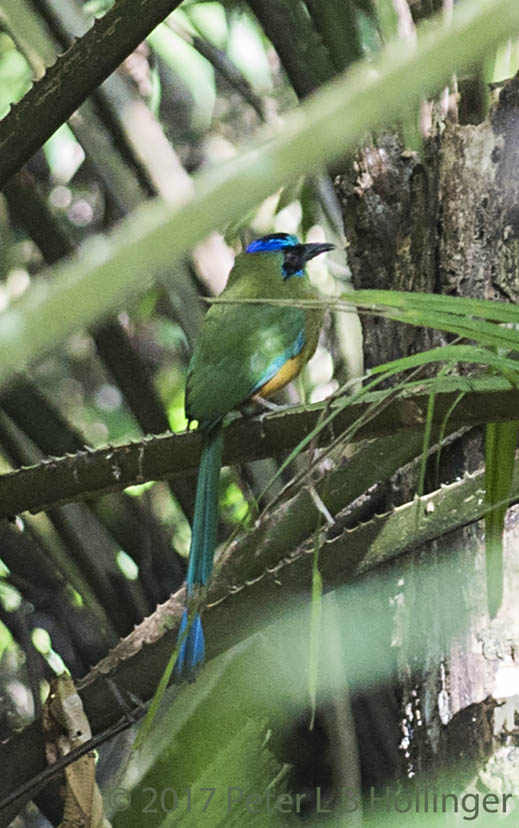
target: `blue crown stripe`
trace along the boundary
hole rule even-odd
[[[245,252],[250,253],[267,252],[271,252],[284,249],[284,248],[299,245],[299,241],[296,235],[280,233],[278,234],[273,234],[262,237],[249,244]]]

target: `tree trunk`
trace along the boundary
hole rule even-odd
[[[396,136],[383,134],[377,145],[362,150],[350,171],[336,181],[350,247],[349,258],[355,287],[431,292],[516,302],[519,295],[519,78],[512,79],[495,92],[496,101],[486,121],[473,126],[450,122],[439,125],[434,136],[426,141],[420,156],[404,149]],[[495,698],[515,694],[519,709],[519,666],[513,655],[519,651],[519,625],[516,607],[519,584],[519,568],[515,552],[519,547],[519,507],[509,509],[506,522],[504,603],[493,622],[487,614],[483,525],[473,525],[413,551],[406,566],[404,579],[393,587],[400,613],[395,613],[393,636],[399,646],[403,773],[423,784],[438,772],[466,759],[463,784],[478,771],[492,789],[488,770],[482,771],[485,758],[500,745],[509,744],[503,733],[503,713],[495,714]],[[368,367],[446,342],[446,335],[363,315],[365,362]],[[442,483],[483,466],[483,433],[480,428],[467,433],[443,450],[440,465]],[[434,612],[434,591],[452,590],[453,601],[461,602],[468,616],[463,636],[453,639],[446,630],[446,619]],[[412,498],[417,486],[416,476],[400,475],[387,482],[386,508]],[[422,636],[427,641],[425,666],[416,667],[409,658],[411,636]],[[423,585],[423,566],[448,561],[450,584],[428,577]],[[501,746],[501,791],[510,790],[513,757]],[[509,692],[500,689],[507,676],[513,687]],[[510,701],[502,710],[510,711]]]

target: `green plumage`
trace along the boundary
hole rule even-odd
[[[302,330],[304,334],[303,365],[315,352],[322,320],[322,311],[269,305],[218,304],[212,306],[207,313],[190,363],[186,386],[186,411],[188,418],[198,420],[202,426],[222,417],[248,399],[272,362],[292,348]],[[221,295],[222,299],[310,299],[318,297],[306,276],[283,279],[281,275],[283,255],[280,251],[238,255],[227,285]]]

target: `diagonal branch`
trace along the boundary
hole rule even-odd
[[[118,446],[109,446],[96,450],[85,450],[59,458],[50,458],[37,465],[0,476],[0,518],[10,517],[27,510],[36,512],[70,501],[100,495],[134,485],[196,470],[200,451],[200,436],[195,431],[179,434],[165,434]],[[270,415],[264,421],[237,419],[225,431],[224,463],[230,465],[283,454],[297,446],[318,424],[327,407],[324,403],[305,408],[297,408]],[[390,433],[423,430],[430,395],[426,391],[394,400],[382,410],[370,408],[385,399],[384,392],[367,394],[362,402],[345,405],[345,400],[334,403],[330,410],[337,413],[332,422],[320,433],[319,442],[324,445],[356,424],[360,418],[372,417],[353,434],[352,440],[379,437]],[[519,408],[519,390],[487,391],[483,380],[471,382],[475,390],[467,393],[456,405],[448,420],[451,429],[516,419]],[[441,426],[459,395],[459,389],[437,393],[432,423]]]
[[[8,114],[0,123],[0,188],[17,171],[74,112],[85,99],[98,87],[159,23],[180,4],[180,0],[118,0],[111,10],[94,24],[91,29],[48,69],[43,78],[35,84],[19,103],[13,106]]]
[[[387,564],[406,552],[451,531],[479,520],[485,514],[484,471],[477,471],[420,499],[414,500],[330,539],[321,532],[320,566],[324,590],[328,592],[350,582],[361,574]],[[236,542],[222,560],[210,589],[206,615],[211,633],[208,643],[208,659],[213,658],[269,624],[283,621],[289,598],[310,596],[314,538],[306,542],[282,556],[269,556],[269,546],[264,546],[262,560],[252,562],[240,553],[242,541]],[[121,725],[122,710],[113,686],[122,698],[138,697],[144,702],[151,699],[175,644],[178,623],[182,612],[183,589],[162,605],[125,638],[77,685],[93,732],[95,745],[105,741],[122,727],[128,727],[134,722],[129,718]],[[9,804],[14,814],[56,771],[46,767],[42,739],[41,725],[38,721],[0,745],[0,764],[7,771],[0,779],[0,826],[7,825],[4,808]],[[510,502],[519,501],[519,467],[516,467]],[[260,577],[248,577],[260,565],[262,570]],[[85,752],[94,746],[88,742],[84,747]],[[132,711],[139,716],[143,709]]]

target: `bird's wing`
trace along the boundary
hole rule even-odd
[[[284,363],[298,354],[305,344],[305,315],[302,309],[267,305],[215,305],[208,312],[191,361],[186,386],[186,411],[189,419],[195,419],[203,424],[216,421],[241,404],[277,373]]]

